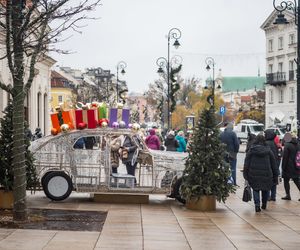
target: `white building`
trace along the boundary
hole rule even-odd
[[[33,82],[30,90],[26,98],[24,103],[25,107],[25,119],[29,122],[29,127],[33,133],[37,127],[41,128],[42,133],[45,135],[50,134],[51,127],[50,118],[50,74],[51,70],[50,69],[55,62],[51,57],[47,57],[42,61],[37,63],[35,67],[37,74]],[[0,79],[3,83],[7,84],[11,84],[12,80],[7,64],[7,60],[0,60]],[[8,104],[9,96],[5,91],[0,88],[0,117],[4,116],[2,112]],[[1,53],[1,57],[4,52],[3,48]]]
[[[266,94],[266,127],[279,123],[285,124],[288,123],[295,124],[296,118],[296,63],[295,63],[297,44],[297,36],[295,22],[295,18],[293,14],[287,11],[284,11],[285,17],[289,22],[281,31],[278,26],[274,24],[278,14],[275,9],[262,25],[261,28],[265,31],[266,39],[266,68],[267,75],[265,92]]]

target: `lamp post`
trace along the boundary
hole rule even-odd
[[[282,1],[281,0],[280,5],[276,5],[277,0],[273,0],[273,3],[274,9],[278,11],[278,14],[276,19],[274,23],[275,25],[279,25],[279,29],[285,27],[283,26],[289,23],[289,22],[285,17],[283,13],[286,9],[294,14],[295,22],[296,27],[297,25],[297,59],[295,59],[295,60],[297,67],[297,76],[296,80],[297,92],[297,102],[296,106],[297,114],[297,131],[298,139],[300,136],[299,122],[300,120],[300,64],[300,56],[299,58],[300,52],[300,36],[299,32],[300,32],[299,26],[300,22],[300,6],[299,8],[300,1],[292,0],[294,1]]]
[[[170,60],[170,43],[171,39],[175,40],[173,44],[173,46],[177,49],[180,45],[179,41],[177,40],[181,38],[181,31],[177,28],[173,28],[169,30],[167,38],[168,42],[168,45],[167,58],[161,57],[157,59],[157,65],[159,66],[158,73],[162,74],[163,72],[164,74],[163,67],[166,67],[167,75],[167,112],[168,112],[167,116],[168,122],[167,120],[167,125],[168,131],[170,128],[170,86],[170,67],[171,69]]]
[[[119,101],[119,84],[118,86],[119,80],[119,70],[121,70],[121,74],[124,75],[126,73],[125,70],[125,69],[127,66],[126,62],[122,61],[118,62],[116,69],[117,67],[117,80],[116,84],[117,98],[117,104]]]
[[[208,72],[211,68],[212,66],[212,75],[213,73],[212,80],[212,92],[210,96],[208,96],[208,101],[211,105],[212,106],[214,107],[215,101],[215,62],[213,58],[211,57],[207,57],[205,60],[205,62],[207,66],[206,65],[206,69]]]
[[[171,115],[170,106],[170,98],[171,86],[172,88],[170,81],[170,74],[172,66],[173,65],[181,65],[182,61],[182,57],[177,55],[174,55],[170,60],[169,56],[168,59],[167,59],[163,57],[159,57],[156,62],[157,66],[159,67],[157,71],[158,75],[162,75],[166,72],[167,72],[166,76],[167,88],[167,94],[166,92],[167,100],[167,118],[168,120],[167,127],[169,131],[171,123],[170,119]],[[177,42],[178,44],[178,40],[176,40],[174,44]],[[166,71],[164,69],[165,67]]]

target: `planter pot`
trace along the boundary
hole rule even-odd
[[[0,190],[0,208],[5,209],[9,209],[13,208],[13,193],[12,191],[8,191]]]
[[[216,209],[216,200],[215,196],[211,195],[209,196],[204,196],[192,198],[192,199],[186,202],[186,206],[187,208],[192,210],[207,211],[215,211]]]

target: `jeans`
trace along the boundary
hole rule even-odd
[[[236,169],[237,159],[232,159],[232,157],[229,161],[231,168],[231,172],[234,183],[232,184],[237,185],[236,178]]]
[[[128,174],[134,176],[135,176],[135,170],[137,165],[137,161],[132,167],[131,162],[127,162],[126,165],[126,169]],[[136,182],[136,177],[135,179],[135,184]]]
[[[262,190],[253,190],[253,197],[255,206],[259,206],[260,208],[260,191],[262,192],[262,204],[267,204],[268,197],[269,195],[269,191]]]

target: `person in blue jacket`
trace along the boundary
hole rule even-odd
[[[186,152],[186,142],[184,137],[184,133],[183,131],[179,131],[177,136],[175,138],[179,143],[179,147],[177,147],[177,152]]]

